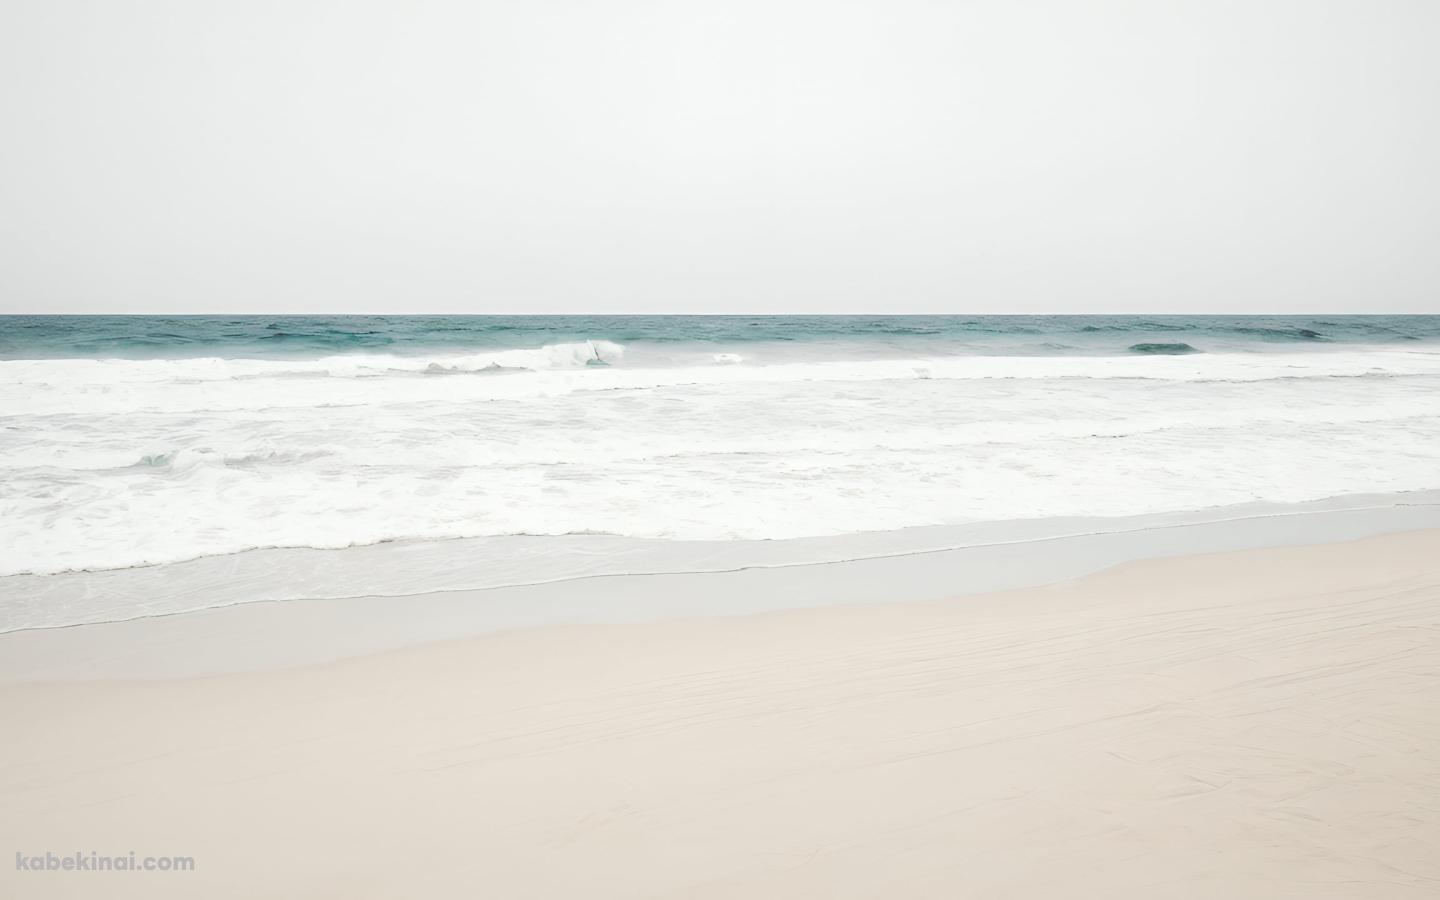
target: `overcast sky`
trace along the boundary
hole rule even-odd
[[[1431,0],[1244,2],[718,0],[708,3],[596,0],[271,2],[4,0],[0,19],[0,312],[971,312],[1440,311],[1440,4]]]

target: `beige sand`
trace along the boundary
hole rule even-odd
[[[836,608],[646,625],[554,627],[441,643],[308,668],[194,679],[17,685],[0,688],[0,897],[373,898],[807,897],[1368,898],[1440,896],[1440,534],[1433,530],[1312,548],[1274,549],[1136,563],[1068,585],[927,604]],[[193,855],[195,873],[14,872],[12,854],[46,851]]]

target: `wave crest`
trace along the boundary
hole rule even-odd
[[[1182,343],[1143,342],[1132,345],[1128,348],[1129,352],[1144,354],[1177,355],[1203,352],[1187,343]]]

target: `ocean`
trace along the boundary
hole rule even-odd
[[[776,539],[1055,516],[1123,516],[1260,501],[1286,503],[1350,494],[1440,488],[1440,316],[827,316],[821,317],[527,316],[8,316],[0,325],[0,575],[128,568],[271,547],[324,548],[483,536],[600,534],[673,540]]]

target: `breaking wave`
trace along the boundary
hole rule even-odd
[[[1134,353],[1168,355],[1178,355],[1196,353],[1201,352],[1194,347],[1186,343],[1138,343],[1130,346],[1128,350]]]
[[[785,538],[1001,519],[1142,514],[1256,501],[1293,502],[1338,494],[1440,488],[1440,355],[1425,344],[1348,345],[1299,335],[1258,350],[1223,350],[1196,336],[1159,334],[1166,322],[1111,323],[1124,335],[1096,354],[1075,324],[1062,342],[1047,333],[1012,352],[969,353],[933,339],[924,322],[874,325],[874,340],[658,341],[578,337],[529,346],[401,353],[357,325],[353,339],[378,349],[293,357],[27,358],[0,362],[0,574],[128,567],[268,547],[341,547],[403,539],[595,533],[692,540]],[[871,324],[847,319],[824,327],[857,331]],[[631,323],[634,334],[661,326]]]

